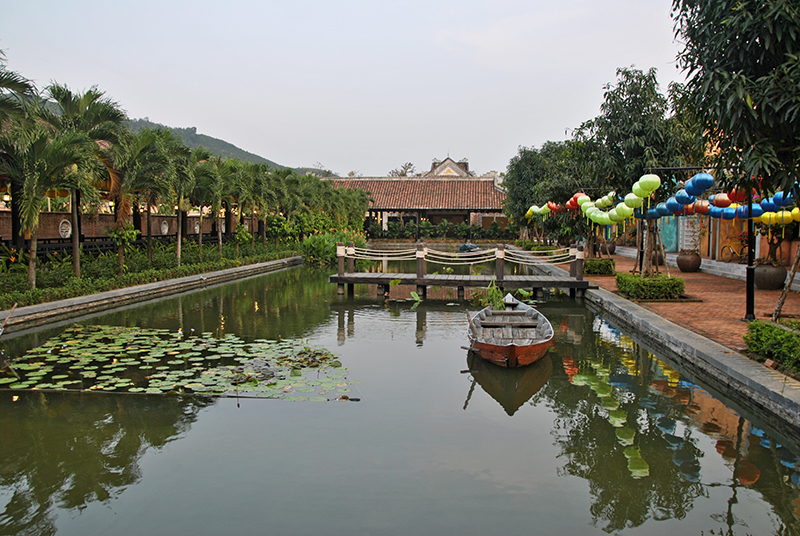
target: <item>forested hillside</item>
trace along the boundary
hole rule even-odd
[[[206,135],[196,133],[196,127],[179,128],[171,127],[152,122],[147,118],[143,119],[132,119],[128,121],[129,128],[135,133],[145,128],[156,129],[168,129],[182,140],[186,146],[193,149],[200,146],[205,148],[214,154],[226,158],[234,158],[245,161],[269,165],[271,168],[283,169],[287,168],[258,155],[245,151],[225,141]]]

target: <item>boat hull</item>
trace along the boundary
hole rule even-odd
[[[483,342],[473,339],[471,345],[473,351],[483,359],[501,367],[514,368],[527,366],[541,359],[546,353],[552,343],[552,339],[531,345],[523,346],[513,345],[496,345]]]

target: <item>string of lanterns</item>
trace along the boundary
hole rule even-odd
[[[795,197],[789,192],[778,191],[772,197],[766,197],[758,203],[754,201],[751,208],[748,202],[748,192],[740,187],[725,193],[712,194],[706,199],[700,199],[716,182],[711,175],[705,172],[694,175],[675,195],[653,207],[650,206],[650,198],[661,185],[660,176],[653,174],[643,175],[632,187],[632,191],[620,199],[614,191],[594,200],[583,192],[576,192],[563,206],[549,200],[544,206],[531,205],[524,216],[529,221],[536,215],[548,216],[549,214],[580,210],[585,217],[597,225],[606,226],[623,223],[631,217],[638,218],[658,219],[664,217],[703,215],[713,218],[727,220],[752,218],[756,223],[762,223],[768,226],[783,225],[800,220],[800,207],[788,208],[795,203]],[[646,198],[647,208],[643,207]]]

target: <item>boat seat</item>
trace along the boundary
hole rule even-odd
[[[504,327],[510,326],[511,327],[518,327],[533,328],[538,326],[538,322],[534,321],[530,322],[513,319],[505,320],[499,319],[497,320],[494,319],[490,320],[486,320],[482,321],[480,325],[485,328]]]

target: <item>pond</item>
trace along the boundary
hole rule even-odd
[[[372,289],[357,287],[355,297],[338,297],[325,272],[299,268],[154,302],[19,336],[3,336],[2,345],[9,360],[33,350],[32,358],[16,360],[18,364],[51,363],[67,370],[34,371],[39,381],[70,389],[102,384],[92,392],[48,392],[17,388],[0,390],[0,534],[460,534],[800,534],[800,479],[796,446],[783,443],[750,416],[735,413],[706,390],[571,299],[556,295],[537,305],[555,327],[556,343],[541,362],[524,370],[507,370],[488,365],[466,352],[467,304],[448,300],[385,301]],[[203,382],[203,372],[221,366],[232,378],[254,364],[253,358],[270,362],[273,378],[223,386]],[[269,361],[285,348],[327,348],[334,356],[312,366]],[[49,357],[74,345],[78,354],[107,353],[110,360],[69,371],[80,358]],[[204,395],[146,394],[168,381],[187,393],[224,392],[231,396],[215,399]],[[94,351],[78,344],[83,337],[94,341]],[[98,378],[104,375],[126,378],[115,383]],[[140,384],[145,392],[128,392]],[[187,378],[178,382],[176,368]]]

